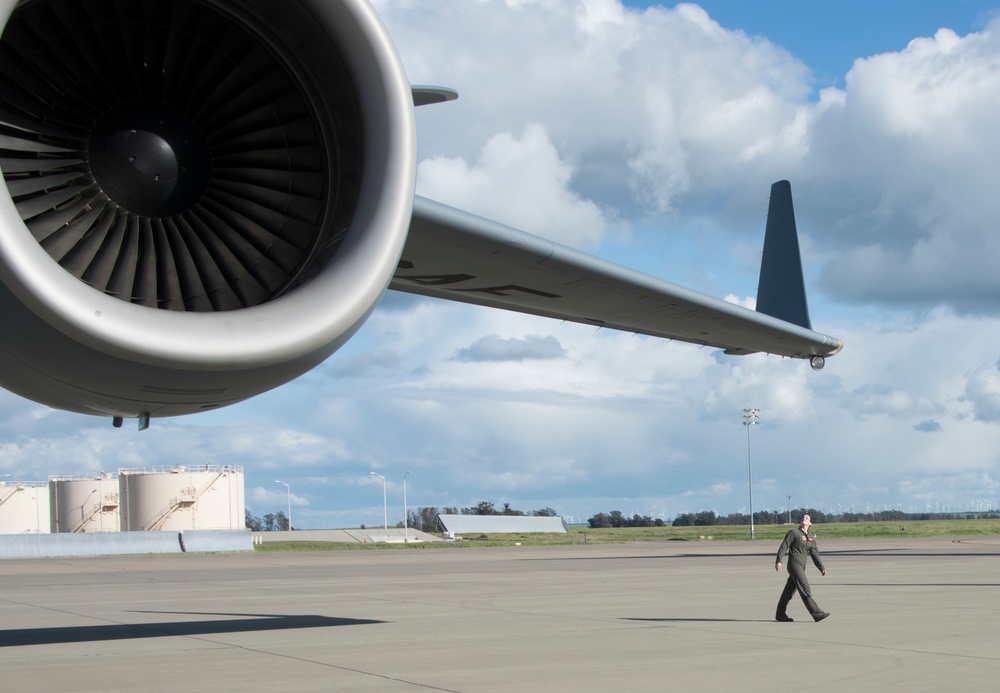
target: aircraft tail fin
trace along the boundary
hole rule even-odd
[[[778,181],[772,185],[758,289],[756,311],[811,330],[808,308],[790,185],[788,181]]]

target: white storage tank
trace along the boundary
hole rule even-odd
[[[49,498],[47,491],[47,482],[0,482],[0,534],[50,533]]]
[[[242,467],[204,465],[196,467],[179,467],[152,469],[119,469],[120,514],[122,531],[175,531],[217,529],[238,529],[245,526],[244,476]]]
[[[96,532],[116,532],[120,530],[119,497],[119,486],[117,476],[109,473],[103,473],[98,476],[88,477],[49,476],[49,493],[51,517],[51,531],[57,533]]]

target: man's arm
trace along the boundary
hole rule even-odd
[[[814,539],[810,541],[810,555],[814,563],[821,573],[821,575],[826,576],[826,571],[819,553],[818,545]]]
[[[793,535],[794,530],[788,532],[778,549],[776,557],[775,568],[776,571],[780,571],[782,558],[786,554]]]

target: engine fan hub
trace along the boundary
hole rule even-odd
[[[196,126],[184,115],[161,103],[126,103],[108,112],[98,121],[91,134],[88,151],[91,169],[96,181],[112,201],[130,212],[147,217],[171,217],[185,212],[200,200],[208,188],[211,178],[212,162],[210,148]]]

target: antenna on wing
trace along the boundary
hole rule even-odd
[[[811,325],[809,316],[790,185],[788,181],[778,181],[772,185],[758,289],[756,311],[811,330]]]

